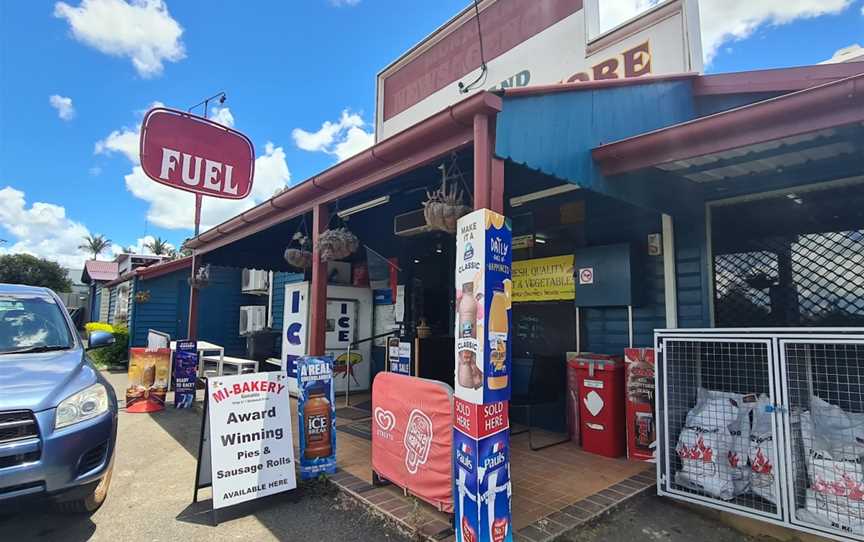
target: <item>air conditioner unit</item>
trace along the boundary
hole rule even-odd
[[[239,335],[248,335],[264,329],[266,325],[266,306],[255,305],[255,306],[240,306],[239,331]]]
[[[263,270],[243,269],[242,274],[241,287],[242,293],[249,294],[268,294],[268,272]]]
[[[394,234],[398,236],[409,237],[424,234],[433,230],[427,223],[425,218],[423,208],[417,210],[394,216]]]

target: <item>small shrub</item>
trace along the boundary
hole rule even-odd
[[[88,335],[95,331],[103,331],[113,333],[115,328],[109,324],[101,322],[89,322],[85,324],[85,329]]]
[[[102,348],[93,350],[89,352],[89,357],[96,366],[101,369],[105,369],[115,365],[119,365],[127,361],[129,338],[129,330],[124,326],[110,326],[106,324],[95,323],[102,326],[106,326],[111,329],[98,328],[96,329],[90,329],[86,327],[94,323],[88,323],[85,327],[88,332],[95,331],[109,331],[113,334],[115,341],[112,345]]]

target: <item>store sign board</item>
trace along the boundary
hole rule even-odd
[[[197,383],[198,357],[197,342],[192,340],[179,340],[176,344],[176,349],[174,353],[173,373],[174,403],[175,408],[191,408],[195,399]]]
[[[479,404],[508,400],[510,395],[510,341],[512,285],[511,276],[512,247],[510,222],[503,216],[486,208],[467,214],[458,220],[457,224],[455,341],[455,395],[468,402]]]
[[[286,376],[277,372],[267,372],[208,378],[207,391],[210,460],[214,510],[296,488],[296,482],[290,406]]]
[[[599,0],[494,0],[485,3],[480,14],[487,71],[484,83],[475,90],[495,90],[513,87],[703,71],[697,0],[670,0],[649,10],[625,24],[599,37]],[[379,141],[406,129],[466,97],[458,87],[458,82],[471,83],[481,74],[480,49],[474,10],[466,10],[379,73],[377,82],[376,135]]]
[[[302,480],[314,479],[321,474],[335,474],[336,468],[335,400],[333,381],[333,360],[328,357],[305,356],[297,361],[299,436],[300,462],[300,474]]]
[[[573,300],[575,296],[574,273],[574,255],[566,255],[513,262],[513,287],[512,302]]]
[[[255,158],[253,144],[244,134],[204,118],[172,109],[158,107],[146,112],[140,132],[140,157],[142,169],[149,178],[163,185],[197,194],[225,199],[243,199],[249,195],[253,183]]]
[[[462,541],[503,542],[512,540],[508,405],[510,394],[512,284],[511,280],[512,238],[510,223],[504,216],[486,209],[481,209],[464,216],[457,221],[456,292],[455,404],[452,423],[453,441],[452,463],[454,475],[453,491],[455,538]]]
[[[452,388],[441,382],[417,378],[390,372],[378,374],[373,383],[372,468],[380,476],[446,512],[453,512],[451,460],[452,436]]]
[[[285,292],[283,314],[283,327],[281,356],[282,366],[289,378],[295,379],[297,375],[297,360],[307,354],[308,338],[308,305],[309,283],[304,281],[299,283],[290,283],[285,285]]]
[[[167,348],[148,349],[144,348],[130,348],[130,357],[128,367],[128,386],[126,390],[126,412],[134,413],[156,412],[164,409],[169,377],[169,369],[171,358],[171,351]]]

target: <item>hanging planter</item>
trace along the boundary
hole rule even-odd
[[[425,219],[428,226],[435,230],[443,231],[451,234],[455,234],[457,220],[471,211],[471,207],[465,204],[463,199],[464,193],[458,186],[460,180],[464,187],[464,180],[454,159],[449,171],[456,174],[448,176],[448,169],[443,163],[440,167],[442,174],[441,184],[438,189],[431,192],[427,191],[427,200],[423,202]]]
[[[306,234],[298,230],[294,235],[292,239],[292,244],[285,251],[283,256],[287,263],[292,266],[301,269],[307,269],[312,267],[312,259],[311,242]]]
[[[146,303],[150,300],[151,294],[149,290],[143,290],[135,293],[135,302],[139,304]]]
[[[317,248],[322,262],[334,261],[346,258],[355,252],[359,246],[359,239],[351,231],[344,227],[329,229],[320,234]]]
[[[187,277],[187,281],[191,287],[200,289],[201,288],[206,288],[209,284],[209,278],[210,266],[206,265],[198,268],[194,276]]]

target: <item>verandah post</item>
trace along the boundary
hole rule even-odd
[[[310,288],[310,319],[309,354],[313,356],[320,356],[325,354],[326,326],[327,276],[327,263],[321,261],[320,254],[318,247],[320,234],[328,228],[329,218],[329,210],[324,203],[313,206],[312,237],[313,242],[312,255],[312,276]]]

